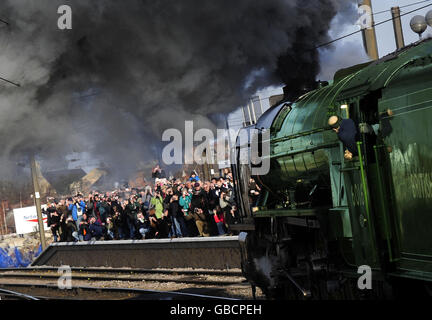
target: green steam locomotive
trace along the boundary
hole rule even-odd
[[[266,111],[253,127],[258,131],[245,142],[238,139],[233,154],[233,170],[242,221],[238,226],[242,257],[242,271],[254,288],[259,287],[270,299],[360,299],[391,298],[405,296],[431,295],[432,289],[432,40],[424,40],[397,51],[379,60],[337,71],[331,83],[322,83],[314,90],[304,94],[293,102],[284,101]],[[270,145],[270,172],[265,175],[252,175],[253,164],[240,164],[241,150],[249,147],[252,139],[261,139]],[[351,160],[345,159],[343,144],[327,122],[331,115],[352,119],[358,128],[357,153]],[[250,195],[251,183],[258,185],[259,195],[255,197]],[[270,141],[259,137],[264,130],[270,130]]]

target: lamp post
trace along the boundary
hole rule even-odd
[[[410,26],[413,32],[417,33],[419,35],[420,41],[422,38],[422,34],[426,29],[428,24],[427,23],[425,17],[420,15],[417,15],[413,17],[410,22]]]
[[[432,10],[430,10],[426,15],[425,17],[426,21],[426,23],[430,26],[432,26]]]

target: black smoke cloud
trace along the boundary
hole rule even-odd
[[[331,21],[339,10],[355,11],[354,0],[273,0],[259,1],[237,0],[200,1],[136,0],[121,1],[3,0],[0,4],[1,17],[9,21],[11,26],[0,29],[0,42],[5,44],[0,53],[0,75],[22,84],[18,88],[3,82],[0,87],[0,139],[2,157],[10,159],[35,152],[44,160],[56,159],[72,151],[89,151],[108,165],[117,168],[123,173],[128,169],[134,170],[138,161],[155,158],[153,145],[160,144],[161,134],[165,128],[182,128],[185,120],[194,120],[195,128],[216,126],[208,115],[233,111],[258,89],[284,82],[295,89],[315,78],[319,71],[318,56],[314,46],[327,40]],[[73,10],[73,30],[59,30],[57,7],[68,4]]]

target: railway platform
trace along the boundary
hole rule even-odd
[[[140,268],[146,269],[163,268],[186,268],[219,269],[225,270],[241,268],[240,248],[237,236],[228,236],[224,237],[206,237],[136,240],[93,241],[83,242],[63,242],[53,243],[46,248],[31,265],[32,267],[39,266],[56,266],[67,265],[71,267],[83,267]]]

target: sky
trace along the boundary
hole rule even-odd
[[[372,6],[373,12],[379,13],[377,12],[387,11],[376,15],[374,15],[375,24],[385,20],[391,19],[391,15],[390,11],[391,7],[399,6],[401,9],[401,15],[413,10],[430,4],[431,6],[415,12],[406,15],[401,17],[405,43],[407,45],[418,40],[418,35],[411,30],[409,23],[412,17],[416,15],[421,15],[425,16],[428,11],[432,10],[432,1],[428,1],[407,7],[401,8],[404,6],[419,2],[422,0],[372,0]],[[376,27],[376,31],[379,55],[381,57],[393,52],[396,48],[392,22],[390,21]],[[353,32],[359,29],[359,26],[354,25],[344,30],[343,34]],[[347,41],[351,40],[362,41],[361,34],[351,36]],[[423,36],[432,35],[432,28],[428,27]],[[347,40],[342,40],[341,43],[342,43]]]
[[[330,80],[333,75],[338,69],[365,62],[368,60],[363,48],[361,32],[336,42],[335,42],[331,49],[332,51],[322,55],[321,66],[322,69],[317,78],[321,80]],[[416,15],[426,15],[428,11],[432,10],[432,0],[419,3],[423,0],[372,0],[372,12],[378,14],[374,14],[374,22],[378,23],[386,20],[391,19],[391,7],[399,6],[402,15],[416,9],[429,5],[429,7],[401,16],[402,27],[404,36],[405,45],[408,45],[419,40],[419,36],[410,29],[410,19]],[[396,47],[392,21],[378,25],[375,29],[377,39],[379,58],[395,51]],[[263,108],[265,109],[269,108],[268,97],[272,95],[282,94],[282,87],[270,87],[257,93],[262,100]],[[330,35],[331,39],[335,39],[347,34],[354,32],[360,29],[357,24],[347,25],[344,29],[336,31],[336,26],[330,30]],[[239,109],[229,115],[228,119],[229,125],[235,128],[240,128],[242,121],[242,111]],[[432,27],[428,27],[422,37],[432,36]]]

